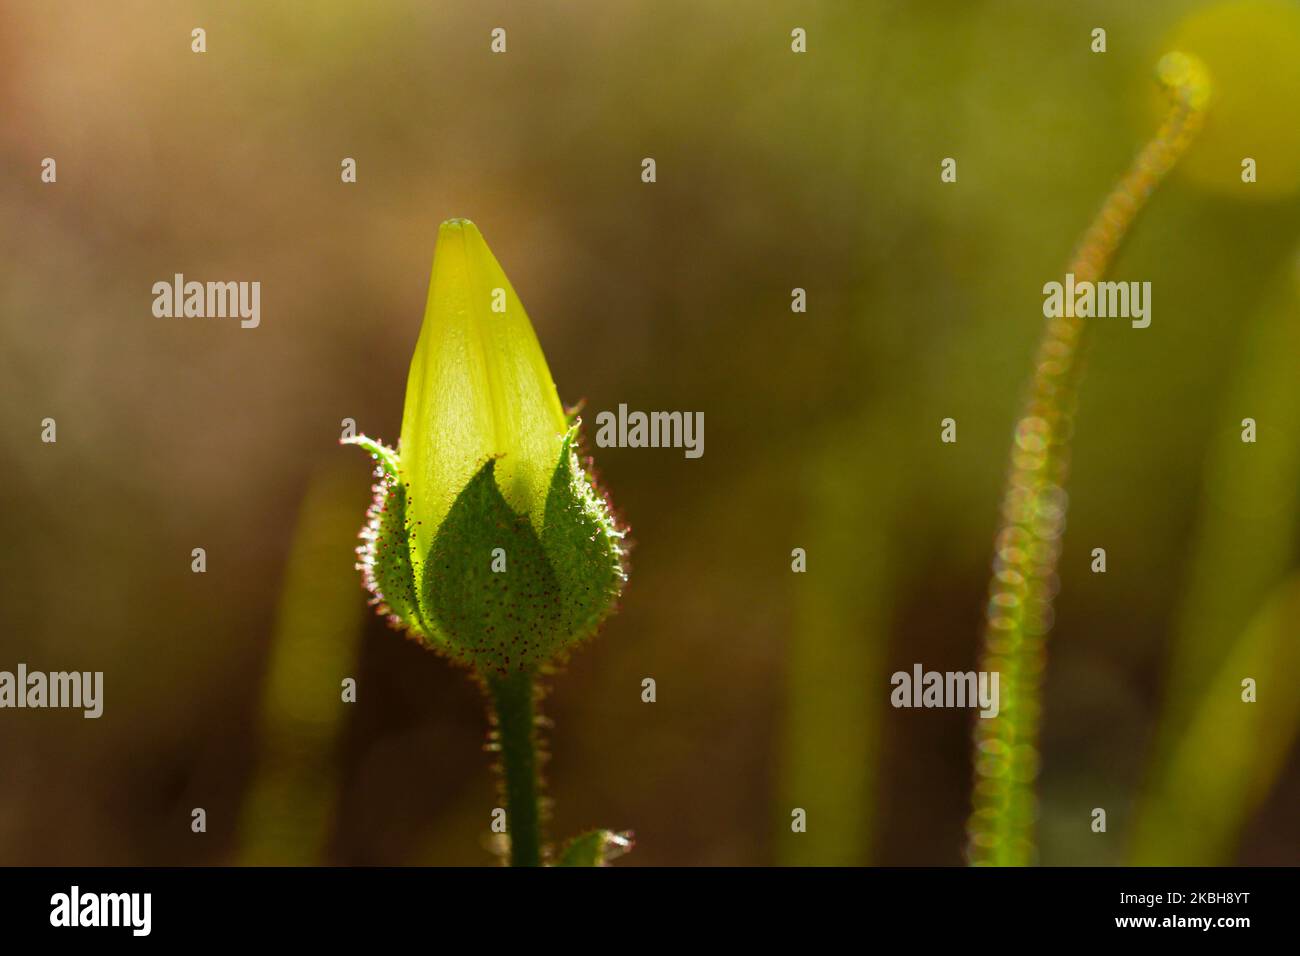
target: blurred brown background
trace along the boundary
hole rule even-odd
[[[105,713],[0,711],[0,863],[177,864],[239,861],[481,865],[493,794],[480,693],[461,674],[368,615],[351,554],[369,496],[367,459],[336,444],[342,418],[395,442],[439,221],[475,219],[527,306],[565,403],[705,412],[705,452],[595,448],[597,465],[636,542],[623,609],[553,684],[550,783],[557,838],[597,825],[636,830],[638,847],[622,864],[959,863],[970,788],[970,712],[890,710],[890,671],[974,668],[1009,435],[1041,321],[1041,283],[1060,276],[1078,234],[1153,126],[1151,70],[1167,39],[1210,3],[650,3],[8,2],[0,11],[2,418],[0,422],[0,668],[104,670]],[[1275,45],[1246,57],[1244,107],[1209,132],[1199,175],[1177,177],[1154,199],[1115,271],[1154,284],[1152,328],[1102,323],[1082,395],[1061,592],[1045,687],[1042,858],[1045,863],[1123,863],[1149,769],[1199,531],[1216,505],[1205,460],[1245,414],[1230,398],[1250,373],[1252,329],[1295,327],[1300,210],[1289,130],[1299,128],[1287,2],[1237,19]],[[1300,770],[1291,731],[1259,801],[1241,810],[1228,863],[1300,863]],[[262,282],[262,325],[151,316],[153,282],[186,278]],[[1295,559],[1295,485],[1284,468],[1272,495],[1249,496],[1282,558],[1233,591],[1225,647]],[[1271,448],[1297,446],[1294,382],[1272,393]],[[268,705],[268,687],[330,703],[296,722]],[[1238,156],[1256,155],[1269,182],[1256,196],[1238,189]],[[278,838],[268,816],[299,806],[320,825]],[[1111,808],[1106,838],[1087,831],[1092,806]],[[358,703],[337,705],[339,679],[358,677]],[[788,833],[792,806],[809,810],[809,834]],[[942,417],[959,420],[958,445],[938,443]],[[1109,551],[1108,575],[1087,573],[1094,546]],[[959,183],[938,182],[944,156],[958,158]],[[791,548],[808,549],[808,574],[790,573]],[[1088,50],[1093,26],[1108,28],[1108,53]],[[791,288],[808,290],[808,314],[790,313]],[[791,28],[808,30],[808,54],[790,52]],[[488,52],[495,26],[508,29],[508,53]],[[1256,553],[1250,525],[1230,569]],[[357,159],[358,183],[340,183],[342,158]],[[44,417],[57,419],[58,444],[39,442]],[[207,574],[190,573],[193,547],[207,549]],[[658,183],[639,181],[644,156],[657,159]],[[190,832],[192,807],[207,809],[207,833]],[[39,181],[45,156],[58,160],[58,183]],[[658,703],[640,702],[645,676],[658,681]],[[207,53],[190,52],[192,28],[207,30]]]

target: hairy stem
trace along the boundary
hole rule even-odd
[[[1067,505],[1066,490],[1070,444],[1088,320],[1071,315],[1048,319],[1038,351],[1027,402],[1015,428],[1011,464],[1001,507],[980,669],[1000,674],[1001,699],[998,717],[976,720],[973,809],[967,828],[967,856],[972,864],[1025,865],[1034,862],[1040,680],[1045,662],[1044,643],[1052,624],[1057,564]],[[1083,238],[1068,269],[1078,282],[1099,282],[1146,200],[1191,142],[1202,123],[1210,85],[1204,67],[1192,57],[1173,52],[1161,59],[1157,74],[1172,98],[1168,116],[1108,197]]]
[[[502,787],[506,804],[507,826],[510,839],[510,866],[540,866],[542,841],[540,783],[534,672],[527,670],[486,678],[495,727],[492,741],[501,756]]]

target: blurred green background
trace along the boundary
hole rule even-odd
[[[565,403],[705,412],[705,457],[652,449],[592,449],[636,545],[622,610],[553,684],[550,784],[557,838],[597,825],[637,831],[637,849],[619,865],[824,863],[959,864],[969,800],[971,712],[889,709],[891,671],[974,668],[1010,433],[1041,325],[1042,283],[1061,276],[1076,238],[1154,125],[1152,66],[1174,36],[1211,64],[1220,104],[1188,164],[1155,197],[1116,264],[1114,278],[1153,283],[1151,328],[1099,320],[1079,409],[1068,527],[1044,693],[1041,858],[1047,864],[1150,862],[1300,863],[1296,548],[1300,429],[1300,9],[1294,2],[619,2],[7,2],[0,10],[0,308],[4,331],[0,364],[0,668],[104,670],[105,713],[0,711],[0,863],[167,864],[239,862],[483,865],[493,792],[480,694],[463,675],[368,614],[352,554],[369,495],[369,461],[337,443],[342,418],[394,442],[440,220],[474,218],[527,306]],[[262,324],[153,318],[151,284],[180,272],[192,279],[261,281]],[[1259,680],[1257,711],[1235,701],[1241,675]],[[358,703],[338,703],[340,679],[358,678]],[[958,420],[958,444],[940,445],[939,420]],[[1107,548],[1109,573],[1089,573],[1091,548]],[[1240,183],[1241,157],[1257,159],[1260,183]],[[1245,416],[1260,421],[1257,445],[1237,440]],[[939,161],[957,158],[958,183],[939,183]],[[808,833],[790,833],[790,808],[808,810]],[[1108,834],[1090,832],[1092,807],[1108,809]],[[508,53],[488,52],[495,26],[508,29]],[[39,442],[44,417],[58,420],[58,444]],[[808,573],[790,573],[793,547],[808,550]],[[342,158],[357,159],[358,183],[340,183]],[[190,573],[193,547],[208,550],[207,574]],[[58,160],[58,184],[39,181],[45,156]],[[807,289],[808,313],[791,314],[792,288]],[[790,52],[792,28],[807,30],[808,53]],[[191,808],[207,810],[207,833],[190,832]],[[207,29],[207,53],[190,52],[192,28]],[[642,678],[656,678],[658,702],[641,703]],[[1092,28],[1107,29],[1107,53],[1090,51]],[[658,182],[639,181],[645,156],[657,159]]]

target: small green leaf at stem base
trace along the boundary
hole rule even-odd
[[[618,832],[602,829],[597,829],[583,834],[573,839],[562,851],[555,865],[562,867],[598,867],[608,865],[610,861],[629,852],[635,844],[631,832]]]

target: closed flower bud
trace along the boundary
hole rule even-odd
[[[476,227],[468,220],[449,220],[440,228],[424,320],[409,371],[400,442],[396,451],[363,436],[345,441],[366,447],[378,462],[375,495],[359,551],[366,582],[381,610],[423,642],[487,675],[534,669],[594,632],[617,598],[625,579],[621,530],[576,453],[578,422],[568,422],[533,328],[515,292]]]

